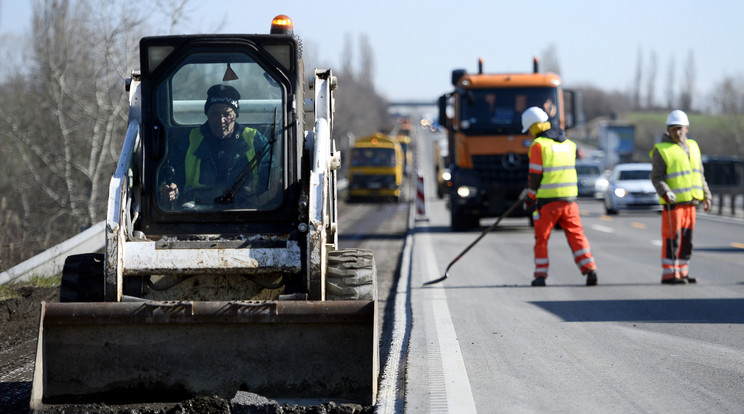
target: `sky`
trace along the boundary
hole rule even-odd
[[[677,94],[680,88],[691,52],[694,65],[695,95],[700,103],[725,76],[744,77],[744,53],[738,45],[744,34],[741,18],[744,14],[744,1],[696,0],[626,0],[622,1],[540,0],[521,1],[483,0],[328,0],[317,2],[302,0],[238,0],[219,2],[193,0],[188,7],[185,23],[178,27],[177,33],[267,33],[272,17],[284,13],[293,19],[296,33],[303,40],[306,62],[311,56],[317,66],[339,68],[347,40],[351,40],[354,65],[358,67],[360,38],[366,37],[374,56],[374,79],[377,91],[391,101],[431,101],[451,90],[450,80],[451,70],[459,68],[476,71],[479,57],[484,59],[484,72],[531,72],[533,59],[553,47],[565,87],[593,85],[604,90],[626,92],[632,89],[640,58],[643,73],[649,74],[652,55],[656,56],[656,98],[660,104],[666,101],[667,80],[672,64]],[[0,36],[10,33],[22,34],[30,27],[31,2],[24,0],[0,0]],[[169,29],[152,20],[151,25],[162,34]],[[230,5],[229,10],[217,5]],[[121,69],[127,74],[131,68]]]

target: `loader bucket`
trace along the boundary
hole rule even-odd
[[[31,402],[32,410],[63,403],[133,403],[180,400],[187,396],[204,395],[232,398],[238,390],[249,391],[271,398],[306,398],[374,404],[377,390],[378,358],[377,303],[373,301],[291,301],[237,302],[128,302],[106,303],[42,303]]]

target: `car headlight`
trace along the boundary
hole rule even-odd
[[[615,196],[616,196],[620,198],[624,197],[627,195],[627,191],[623,188],[616,188],[614,191]]]
[[[603,190],[607,188],[608,184],[609,184],[607,179],[603,178],[600,178],[596,180],[595,185],[595,189],[599,190]]]

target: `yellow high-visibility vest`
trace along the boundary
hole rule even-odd
[[[559,143],[549,138],[543,137],[539,137],[534,140],[533,145],[539,143],[541,148],[542,156],[542,180],[536,194],[536,198],[561,198],[576,197],[578,194],[577,181],[577,174],[575,168],[576,146],[572,141],[568,140]]]
[[[201,184],[199,180],[200,176],[201,159],[195,154],[204,138],[200,128],[194,128],[189,135],[189,146],[185,158],[184,167],[186,188],[191,189],[208,187],[207,185]],[[252,159],[255,153],[254,138],[257,131],[252,128],[244,128],[241,137],[248,145],[248,149],[245,154],[248,160]],[[258,178],[254,173],[251,178],[256,182]]]
[[[702,175],[700,167],[701,163],[701,153],[698,145],[695,140],[687,139],[687,143],[689,150],[689,157],[679,144],[668,142],[664,142],[656,144],[649,154],[653,158],[653,152],[657,150],[666,163],[666,182],[674,193],[676,197],[676,202],[688,202],[695,199],[700,200],[704,200],[704,195],[702,181]],[[663,197],[659,197],[660,204],[667,204]]]

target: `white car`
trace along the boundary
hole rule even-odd
[[[652,167],[651,163],[625,163],[616,165],[612,171],[607,187],[604,194],[604,202],[605,210],[608,215],[612,215],[616,214],[621,210],[650,210],[659,211],[663,208],[659,203],[658,196],[650,178],[650,175]]]

